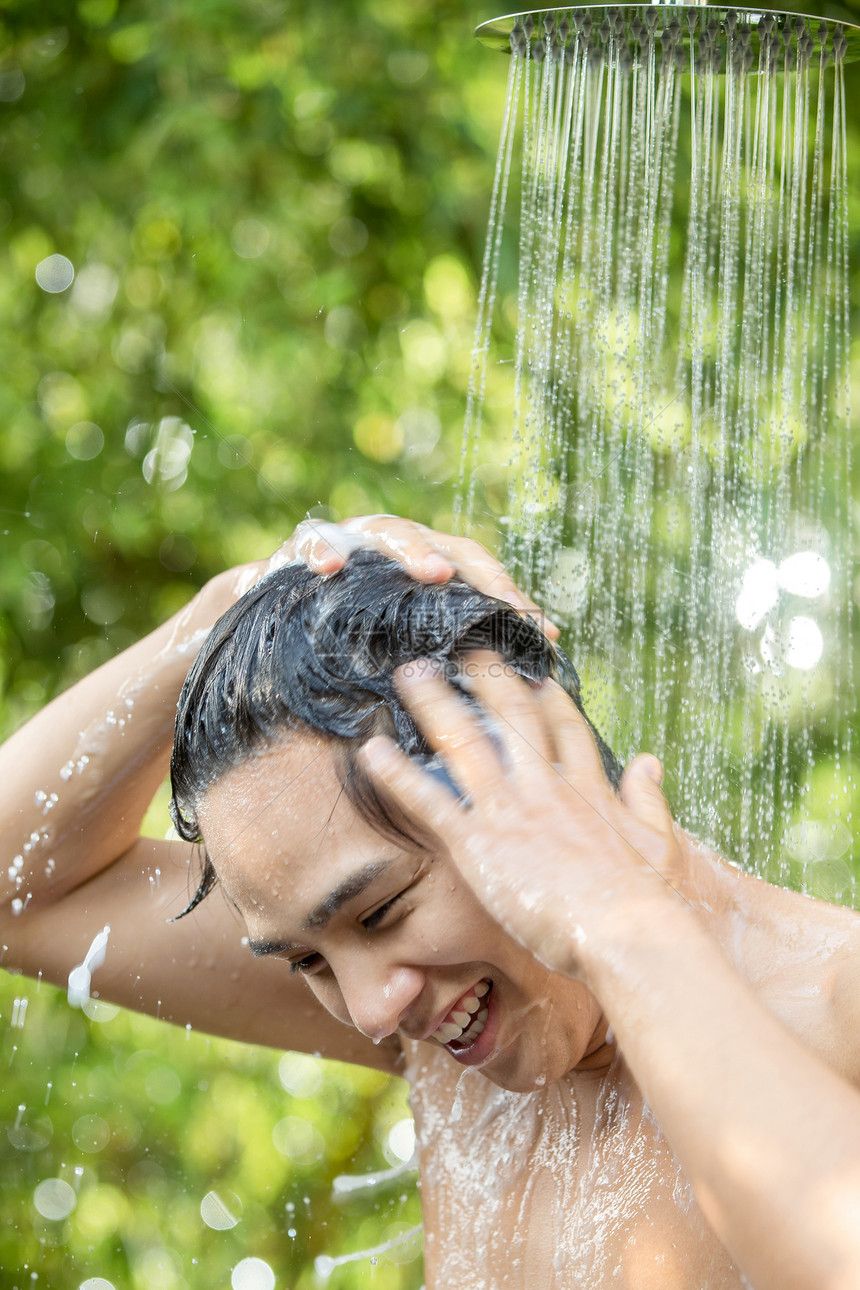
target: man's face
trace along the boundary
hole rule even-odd
[[[496,1085],[523,1092],[562,1077],[598,1046],[602,1022],[597,1004],[583,985],[547,972],[487,914],[447,856],[383,838],[357,812],[340,786],[332,743],[310,736],[293,737],[230,771],[209,790],[200,811],[203,836],[223,886],[245,919],[253,953],[277,955],[307,977],[311,990],[331,1013],[376,1041],[392,1034],[445,1046],[453,1059],[464,1066],[478,1066]]]

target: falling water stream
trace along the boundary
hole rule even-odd
[[[784,880],[789,856],[839,859],[848,844],[851,745],[845,719],[828,747],[821,748],[821,716],[851,712],[852,690],[847,620],[852,543],[850,510],[843,499],[849,475],[847,202],[844,63],[856,37],[831,21],[702,7],[621,6],[539,12],[483,24],[477,35],[512,54],[475,343],[472,395],[466,426],[463,497],[467,518],[475,516],[487,367],[496,360],[491,341],[506,208],[519,187],[519,279],[513,361],[514,413],[509,455],[508,551],[519,575],[569,628],[570,651],[585,677],[588,705],[604,734],[624,758],[646,746],[665,758],[674,810],[685,824],[735,858]],[[826,823],[805,816],[797,804],[820,758],[830,762]],[[847,869],[831,896],[850,897]]]

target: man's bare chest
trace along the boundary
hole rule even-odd
[[[451,1078],[443,1067],[432,1082],[420,1080],[412,1096],[422,1153],[422,1189],[425,1218],[425,1255],[428,1288],[456,1285],[466,1290],[534,1290],[722,1290],[740,1290],[741,1280],[704,1218],[663,1137],[641,1100],[604,1080],[577,1089],[567,1082],[527,1095],[504,1093],[473,1072]]]

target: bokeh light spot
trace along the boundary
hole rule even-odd
[[[777,602],[779,589],[776,566],[769,560],[759,559],[744,572],[741,591],[736,602],[736,617],[741,626],[750,631],[755,629]]]
[[[77,10],[84,22],[94,27],[106,26],[115,15],[118,5],[118,0],[78,0]]]
[[[283,1088],[294,1097],[305,1099],[312,1098],[319,1090],[323,1081],[323,1072],[320,1060],[309,1055],[287,1051],[281,1058],[279,1064],[279,1078]]]
[[[53,254],[40,261],[36,267],[35,274],[37,283],[45,292],[55,294],[63,292],[71,286],[75,276],[74,266],[68,258],[60,254]]]
[[[239,1223],[240,1219],[235,1212],[239,1207],[238,1198],[231,1195],[229,1199],[229,1205],[216,1191],[209,1191],[203,1198],[200,1205],[200,1213],[205,1224],[212,1230],[230,1230]]]
[[[187,468],[194,442],[193,431],[179,418],[171,416],[163,418],[158,425],[154,445],[143,459],[142,472],[147,483],[160,485],[167,491],[180,487],[187,477]],[[125,439],[128,445],[129,439],[128,432]]]
[[[437,414],[428,408],[417,406],[405,408],[397,419],[396,426],[403,439],[406,455],[410,457],[419,457],[428,454],[437,446],[441,433],[441,423]]]
[[[197,549],[193,540],[185,535],[173,533],[168,535],[159,546],[159,561],[164,567],[173,572],[184,572],[191,568],[197,559]]]
[[[72,296],[74,305],[79,312],[92,319],[103,318],[109,311],[117,294],[119,280],[115,271],[106,264],[92,263],[84,266],[77,275]]]
[[[367,245],[369,236],[367,227],[362,221],[350,216],[344,216],[334,223],[329,233],[329,243],[333,251],[344,258],[348,258],[356,255],[363,251]]]
[[[299,1165],[310,1166],[321,1160],[325,1153],[325,1143],[322,1135],[316,1127],[308,1121],[296,1116],[289,1116],[278,1122],[272,1130],[273,1143],[278,1152]]]
[[[475,309],[475,292],[467,270],[458,258],[448,255],[442,255],[431,260],[424,273],[424,293],[430,308],[442,318],[470,317]]]
[[[785,658],[788,665],[801,670],[810,670],[818,663],[823,651],[823,639],[822,634],[816,622],[807,616],[797,616],[791,620],[788,630],[788,638]]]
[[[388,1147],[394,1156],[405,1163],[411,1161],[415,1152],[416,1135],[414,1122],[412,1118],[404,1118],[393,1125],[388,1134]]]
[[[15,102],[23,95],[25,87],[25,77],[23,71],[19,68],[8,68],[0,74],[0,102]]]
[[[38,1151],[47,1146],[53,1136],[53,1127],[51,1119],[46,1115],[39,1116],[31,1120],[29,1112],[22,1111],[19,1107],[19,1114],[14,1124],[7,1128],[7,1136],[10,1143],[16,1150],[25,1151]]]
[[[218,445],[217,454],[219,462],[228,469],[239,470],[250,464],[253,456],[253,447],[250,441],[244,436],[235,434],[226,436]]]
[[[815,598],[825,593],[830,585],[830,568],[826,560],[816,552],[802,551],[789,556],[780,563],[778,571],[779,585],[789,593],[807,598]]]
[[[276,1283],[275,1275],[269,1264],[257,1257],[249,1257],[242,1260],[234,1267],[231,1277],[232,1290],[273,1290]]]
[[[257,258],[264,254],[269,245],[270,239],[270,232],[266,225],[256,219],[248,218],[240,221],[233,228],[231,234],[231,245],[238,256],[248,259]]]
[[[363,321],[357,312],[348,305],[337,305],[330,310],[324,323],[324,334],[327,342],[333,349],[359,350],[365,335],[365,327]]]
[[[80,1150],[89,1154],[95,1154],[103,1150],[108,1144],[111,1134],[110,1127],[104,1119],[96,1114],[88,1114],[80,1117],[73,1126],[72,1131],[73,1140]]]
[[[81,607],[87,618],[100,626],[109,626],[115,622],[121,617],[125,607],[124,602],[119,593],[106,586],[97,585],[84,588],[81,594]]]
[[[33,42],[33,49],[44,58],[54,58],[66,48],[69,40],[69,33],[67,27],[58,27],[41,34]]]
[[[145,1286],[147,1290],[184,1290],[187,1284],[181,1274],[181,1261],[178,1255],[171,1249],[159,1246],[152,1246],[135,1256],[133,1263],[135,1280],[138,1285]]]
[[[159,1065],[147,1073],[145,1080],[145,1086],[147,1094],[152,1101],[160,1105],[167,1105],[173,1102],[180,1094],[182,1090],[181,1080],[175,1070],[165,1065]]]
[[[104,1024],[116,1018],[120,1010],[117,1006],[90,996],[82,1002],[81,1009],[88,1019],[99,1024]]]
[[[356,445],[364,456],[379,462],[385,463],[395,460],[400,454],[403,448],[403,431],[398,422],[389,416],[379,413],[370,413],[358,419],[353,430],[353,437]]]
[[[410,85],[417,83],[425,76],[429,68],[430,60],[426,53],[416,50],[400,50],[391,52],[388,56],[386,62],[386,68],[391,79],[399,84]]]
[[[103,432],[97,424],[89,421],[80,421],[71,426],[67,432],[65,440],[66,449],[70,456],[79,461],[90,461],[99,455],[104,446],[105,440]]]
[[[66,1182],[59,1178],[50,1178],[43,1181],[35,1188],[33,1200],[37,1211],[45,1218],[52,1221],[62,1221],[74,1210],[76,1202],[76,1196],[72,1187]]]
[[[421,320],[413,320],[400,333],[400,341],[405,363],[410,375],[430,383],[437,381],[443,374],[447,361],[447,346],[444,338],[432,324]]]

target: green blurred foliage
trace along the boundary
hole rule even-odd
[[[33,982],[6,977],[0,995],[3,1077],[0,1093],[0,1192],[5,1220],[0,1234],[0,1266],[3,1287],[41,1285],[63,1290],[100,1276],[121,1290],[179,1290],[230,1285],[232,1269],[246,1258],[263,1259],[276,1274],[278,1286],[307,1290],[322,1283],[314,1274],[314,1258],[372,1248],[421,1223],[414,1173],[406,1172],[379,1187],[341,1195],[332,1188],[337,1175],[365,1175],[401,1163],[388,1144],[392,1128],[409,1117],[404,1084],[373,1071],[211,1039],[91,1001],[87,1017],[69,1007],[63,994]],[[410,1290],[420,1284],[420,1250],[414,1241],[395,1247],[374,1265],[374,1283],[382,1290]],[[334,1290],[365,1285],[369,1263],[365,1259],[337,1267],[329,1283]]]
[[[273,548],[309,510],[334,516],[386,509],[445,524],[458,460],[479,263],[505,77],[501,61],[476,46],[460,7],[452,3],[297,5],[200,3],[64,3],[0,7],[4,65],[0,165],[0,325],[6,342],[0,395],[3,560],[0,581],[7,727],[41,704],[46,696],[170,612],[212,572]],[[68,258],[76,276],[65,291],[40,290],[35,268],[57,254]]]
[[[216,570],[272,550],[308,512],[332,517],[386,509],[447,526],[458,462],[480,260],[505,81],[504,64],[473,44],[470,19],[451,0],[347,0],[334,6],[186,0],[164,7],[149,0],[7,3],[0,6],[0,323],[5,344],[0,405],[0,629],[4,731],[10,730],[66,685],[166,617]],[[278,1081],[278,1056],[184,1035],[141,1017],[89,1023],[53,991],[6,977],[0,985],[4,1069],[0,1130],[3,1284],[76,1287],[98,1275],[121,1287],[225,1287],[241,1257],[263,1257],[284,1286],[313,1286],[313,1258],[376,1246],[421,1220],[413,1178],[336,1206],[332,1177],[387,1166],[387,1129],[408,1113],[401,1083],[325,1065],[317,1093],[295,1101]],[[334,1270],[331,1286],[418,1287],[422,1275],[413,1242],[370,1265],[366,1259]],[[67,1219],[47,1220],[35,1208],[35,1188],[51,1177],[70,1183],[78,1202]],[[311,1129],[308,1159],[290,1160],[272,1142],[290,1116]],[[201,1218],[200,1203],[210,1190],[242,1213],[236,1228],[213,1232]]]
[[[479,274],[506,79],[505,61],[474,44],[470,28],[493,11],[446,0],[340,0],[334,5],[212,0],[0,0],[0,326],[4,346],[0,395],[0,718],[7,733],[61,689],[152,627],[225,565],[265,555],[309,512],[332,517],[386,509],[447,528],[459,463]],[[371,1073],[321,1063],[308,1096],[292,1094],[279,1076],[281,1055],[210,1040],[125,1013],[88,1021],[49,988],[5,976],[0,982],[0,1180],[2,1285],[75,1290],[89,1276],[135,1290],[225,1287],[242,1257],[266,1259],[282,1287],[313,1287],[313,1258],[373,1247],[418,1221],[418,1197],[412,1180],[335,1205],[332,1179],[391,1165],[387,1131],[406,1114],[403,1085]],[[503,455],[513,395],[504,369],[489,373],[479,486],[488,542],[507,506]],[[398,1290],[421,1285],[420,1260],[393,1255],[338,1266],[329,1284]],[[515,240],[503,252],[497,343],[510,353],[515,317]],[[53,1178],[71,1187],[75,1205],[64,1219],[47,1219],[36,1208],[36,1188]],[[239,1222],[220,1231],[205,1224],[200,1205],[211,1191]],[[829,802],[826,766],[808,792]],[[851,123],[851,160],[860,161],[857,121]],[[855,191],[851,230],[860,228]]]

